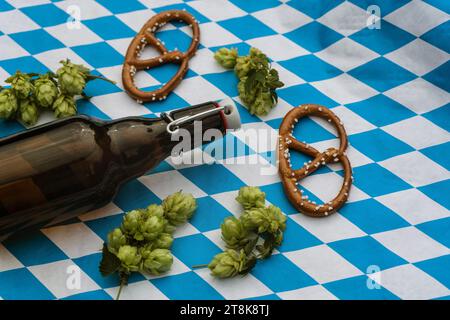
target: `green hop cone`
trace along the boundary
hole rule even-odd
[[[221,225],[222,238],[226,244],[228,248],[232,249],[236,249],[241,248],[248,243],[248,233],[240,220],[234,217],[227,217]]]
[[[153,244],[155,248],[166,249],[170,249],[170,246],[171,248],[173,242],[173,238],[171,234],[162,232],[164,233],[159,234],[158,238],[155,239],[153,243]]]
[[[166,249],[158,249],[160,248],[152,250],[146,249],[142,250],[143,261],[142,265],[142,269],[147,272],[154,275],[159,275],[168,271],[171,267],[173,263],[173,259],[172,255],[170,251]]]
[[[245,85],[247,78],[247,76],[243,76],[238,83],[238,90],[239,96],[241,100],[244,104],[246,106],[251,106],[254,102],[256,98],[257,94],[257,90],[258,91],[256,87],[252,88],[249,92],[247,91],[246,90]]]
[[[245,208],[243,209],[248,209],[256,207],[257,208],[261,208],[265,206],[265,193],[261,191],[258,187],[246,186],[240,188],[238,195],[235,199]]]
[[[229,249],[221,253],[217,254],[209,264],[208,267],[211,271],[211,274],[219,278],[227,278],[232,277],[241,272],[244,271],[247,262],[247,258],[243,250],[239,252],[233,249]]]
[[[143,240],[144,238],[139,232],[139,228],[141,223],[143,214],[140,210],[133,210],[129,212],[123,217],[123,219],[121,227],[124,233],[128,235],[132,238],[135,238],[136,233],[139,233],[138,237],[140,239],[135,239],[138,240]]]
[[[167,197],[163,200],[162,205],[164,210],[164,214],[170,224],[175,225],[179,225],[185,223],[193,214],[197,207],[196,201],[194,197],[190,194],[186,194],[179,191]]]
[[[37,121],[39,116],[39,112],[37,107],[36,104],[32,98],[26,98],[28,99],[20,100],[19,105],[19,118],[24,124],[29,125],[34,125]]]
[[[15,116],[16,113],[18,109],[18,101],[12,89],[3,89],[0,93],[0,118],[9,119]]]
[[[82,94],[86,84],[86,78],[90,71],[84,67],[71,63],[68,59],[60,62],[64,65],[57,70],[58,83],[61,90],[65,95],[73,96]]]
[[[52,106],[58,95],[58,89],[54,82],[50,78],[48,75],[43,75],[38,78],[34,83],[34,92],[35,98],[37,102],[41,107],[48,108]]]
[[[139,252],[137,247],[128,245],[125,245],[120,247],[116,256],[120,259],[122,268],[128,273],[132,272],[136,272],[139,271],[142,258],[141,254]]]
[[[164,210],[162,206],[161,205],[151,204],[143,212],[144,217],[149,217],[153,216],[164,217]]]
[[[119,250],[119,248],[127,244],[127,239],[120,228],[116,228],[108,234],[107,238],[108,240],[108,250],[112,253],[117,254]]]
[[[253,230],[259,233],[265,232],[269,229],[270,225],[270,219],[267,213],[266,208],[253,208],[245,211],[241,216],[241,220],[244,226],[248,230]]]
[[[259,94],[257,94],[253,102],[249,104],[246,104],[248,107],[250,114],[255,114],[259,116],[266,115],[268,114],[271,109],[275,106],[274,101],[272,97],[271,92],[268,90],[262,91],[264,90],[259,90]]]
[[[142,221],[138,229],[139,231],[135,234],[134,238],[137,240],[144,240],[150,241],[155,239],[159,237],[159,236],[164,230],[167,223],[166,219],[163,216],[151,216]]]
[[[22,73],[18,70],[14,75],[6,79],[5,82],[11,84],[11,87],[13,91],[18,99],[25,99],[29,97],[33,90],[33,86],[31,82],[31,78],[29,75]]]
[[[230,69],[234,68],[236,64],[236,60],[238,56],[238,54],[237,49],[233,48],[230,49],[226,48],[222,48],[218,50],[217,50],[214,55],[215,60],[223,67],[229,69]]]
[[[266,208],[267,215],[269,219],[270,223],[269,229],[268,231],[274,234],[275,234],[279,231],[284,231],[286,228],[286,221],[287,219],[285,215],[281,212],[280,208],[277,207],[273,205],[270,205],[270,206]]]
[[[54,113],[57,118],[63,118],[76,115],[77,111],[77,109],[75,101],[73,97],[61,94],[54,102],[52,106]]]
[[[266,69],[269,67],[269,60],[265,54],[261,51],[255,47],[251,47],[249,53],[249,57],[251,65],[252,68],[259,69],[263,68]]]
[[[241,79],[246,76],[251,69],[252,66],[251,61],[249,56],[240,56],[236,58],[236,65],[235,63],[234,69],[235,73],[239,79]]]

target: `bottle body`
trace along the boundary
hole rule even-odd
[[[149,119],[143,118],[127,118],[109,122],[105,122],[84,116],[70,118],[36,128],[0,141],[0,240],[14,233],[53,224],[103,206],[111,201],[121,184],[146,172],[170,155],[171,150],[178,141],[172,141],[171,136],[166,129],[170,120],[162,118]],[[225,132],[225,126],[219,114],[214,114],[202,120],[206,124],[205,129],[215,128]],[[184,116],[185,112],[195,113],[206,109],[216,108],[214,104],[209,103],[177,111],[171,115],[170,119]],[[185,124],[186,130],[192,130],[192,123]]]

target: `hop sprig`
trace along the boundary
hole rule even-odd
[[[61,61],[62,67],[58,69],[56,73],[49,72],[45,74],[25,73],[18,71],[13,75],[7,78],[5,82],[11,85],[7,90],[0,87],[0,118],[9,119],[16,119],[27,125],[34,125],[38,120],[41,108],[46,109],[52,108],[56,118],[62,118],[72,116],[77,114],[76,97],[80,95],[85,98],[88,98],[84,92],[87,82],[96,79],[100,79],[114,83],[115,82],[100,76],[92,74],[90,70],[82,65],[73,63],[68,59]]]
[[[219,278],[229,278],[234,276],[238,274],[244,274],[249,271],[252,265],[253,258],[249,259],[243,249],[238,251],[231,249],[225,251],[216,255],[207,267],[211,270],[211,274]]]
[[[265,197],[266,197],[265,193],[261,191],[258,187],[246,186],[243,187],[239,189],[238,195],[236,199],[244,208],[245,209],[256,208],[260,208],[265,206]]]
[[[238,56],[236,49],[221,48],[215,53],[214,57],[219,64],[226,68],[233,68],[239,80],[238,85],[238,91],[240,99],[248,109],[251,114],[260,116],[268,114],[275,106],[278,100],[276,89],[285,85],[280,81],[278,73],[276,69],[271,68],[269,60],[267,56],[257,48],[251,47],[248,55],[244,56]]]
[[[121,225],[110,232],[107,237],[107,243],[104,244],[102,261],[99,268],[102,275],[106,276],[118,272],[120,279],[120,285],[118,298],[123,287],[127,284],[130,274],[134,272],[143,272],[155,275],[159,275],[168,271],[171,267],[173,263],[173,258],[169,249],[172,245],[173,241],[172,233],[175,228],[174,224],[179,225],[184,222],[192,216],[196,208],[196,202],[192,195],[178,192],[164,199],[162,205],[152,204],[145,208],[132,210],[124,215]]]

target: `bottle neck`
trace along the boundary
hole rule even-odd
[[[137,117],[121,119],[107,124],[106,129],[110,139],[110,149],[120,166],[124,169],[123,173],[129,177],[139,176],[153,168],[170,155],[177,155],[182,151],[187,151],[211,141],[211,137],[215,138],[219,135],[224,136],[226,129],[226,121],[221,111],[211,113],[194,120],[190,120],[168,130],[166,129],[173,121],[188,117],[196,118],[195,116],[206,111],[217,109],[217,103],[209,102],[203,104],[177,110],[161,115],[161,118],[149,118]]]

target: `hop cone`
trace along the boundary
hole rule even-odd
[[[119,250],[119,248],[127,244],[127,240],[125,235],[123,233],[120,228],[116,228],[108,234],[108,250],[113,253],[117,254]]]
[[[35,98],[37,102],[41,107],[48,108],[52,106],[54,102],[58,95],[58,91],[57,87],[54,82],[50,79],[48,75],[43,75],[37,79],[34,83],[34,88]]]
[[[238,54],[237,49],[234,48],[230,49],[226,48],[222,48],[215,52],[214,57],[217,62],[222,66],[225,68],[230,69],[234,68],[236,64],[236,60],[238,56]]]
[[[126,245],[120,247],[116,256],[121,260],[121,265],[123,268],[127,273],[139,271],[142,258],[141,254],[138,252],[138,248],[134,246]]]
[[[274,101],[270,92],[271,91],[265,90],[266,91],[260,90],[260,94],[256,95],[256,97],[252,103],[248,104],[247,104],[249,111],[251,114],[262,115],[267,115],[272,108],[275,106]]]
[[[245,85],[247,78],[247,76],[243,76],[238,83],[238,90],[239,96],[242,102],[247,106],[251,106],[254,102],[256,98],[257,94],[258,91],[256,87],[252,88],[248,93],[246,90]]]
[[[150,241],[155,239],[159,237],[159,236],[164,230],[167,222],[164,217],[158,216],[149,216],[146,220],[142,221],[138,229],[138,232],[135,233],[134,238],[137,240],[144,240]]]
[[[33,90],[33,85],[32,85],[30,76],[19,71],[17,71],[16,74],[6,79],[5,82],[11,84],[11,87],[15,94],[18,99],[25,99],[29,97]]]
[[[149,205],[143,212],[143,216],[146,218],[153,216],[164,217],[164,211],[162,206],[161,205],[151,204],[153,205]]]
[[[135,238],[135,235],[140,232],[140,225],[143,219],[143,213],[139,210],[133,210],[129,212],[123,217],[123,219],[121,227],[124,233],[128,235],[132,238]],[[135,239],[138,240],[143,240],[143,236],[138,236],[139,239]]]
[[[173,259],[172,255],[170,251],[166,249],[156,249],[152,250],[144,248],[142,251],[143,260],[142,269],[145,271],[150,273],[154,275],[158,275],[162,273],[167,272],[173,264]]]
[[[0,92],[0,118],[3,118],[8,119],[14,117],[18,108],[18,102],[16,97],[12,89],[5,89],[1,91]]]
[[[269,229],[270,225],[270,219],[267,212],[266,208],[254,208],[245,211],[241,216],[241,220],[245,228],[249,230],[255,230],[259,233],[265,232]]]
[[[238,195],[235,199],[246,209],[255,208],[253,207],[261,208],[265,206],[265,193],[261,191],[258,187],[247,186],[240,188]]]
[[[249,56],[239,56],[238,58],[237,56],[236,63],[234,69],[235,72],[238,78],[241,79],[246,76],[251,69],[252,66],[251,61]]]
[[[195,198],[190,194],[185,194],[180,191],[173,194],[169,196],[164,199],[162,204],[164,211],[165,216],[171,225],[179,225],[186,222],[193,214],[197,207]]]
[[[241,247],[245,246],[248,241],[247,237],[248,233],[240,220],[234,217],[227,217],[221,225],[222,238],[225,242],[228,248],[235,249],[241,248]]]
[[[77,111],[76,104],[74,98],[70,96],[67,96],[62,94],[58,96],[58,97],[54,102],[52,107],[54,111],[54,113],[57,118],[62,118],[71,116],[76,115]]]
[[[38,108],[37,108],[36,104],[32,98],[26,98],[28,99],[20,100],[19,107],[19,118],[24,124],[29,125],[33,125],[37,122],[39,114]]]
[[[277,207],[273,205],[270,205],[270,206],[266,208],[267,215],[269,219],[270,222],[269,231],[274,234],[278,232],[279,231],[284,231],[286,228],[286,221],[287,219],[285,215],[281,212],[280,208]]]
[[[227,278],[232,277],[244,270],[247,260],[246,255],[242,249],[240,252],[230,249],[216,255],[207,267],[211,270],[212,275],[221,278]]]
[[[60,88],[63,93],[70,96],[80,95],[83,91],[85,87],[87,74],[89,73],[89,70],[82,66],[71,63],[68,59],[60,62],[64,65],[59,69],[57,70],[58,82]]]
[[[170,246],[171,248],[173,242],[173,238],[171,234],[167,233],[161,233],[158,238],[154,240],[153,245],[155,248],[166,249],[170,249]]]

